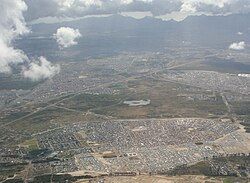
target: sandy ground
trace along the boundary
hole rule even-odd
[[[140,175],[142,176],[128,177],[106,177],[102,179],[99,180],[93,181],[93,182],[97,183],[98,181],[101,182],[101,180],[102,180],[106,183],[192,183],[207,183],[205,182],[214,183],[223,183],[222,179],[218,178],[217,179],[213,178],[209,178],[204,176],[180,176],[167,177],[163,176],[156,176]],[[86,180],[84,181],[79,181],[76,183],[83,183],[87,182]]]

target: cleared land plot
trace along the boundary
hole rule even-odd
[[[146,106],[141,106],[133,107],[121,104],[114,106],[101,107],[92,111],[99,114],[111,116],[119,118],[153,118],[176,117],[211,117],[218,116],[226,114],[226,107],[222,100],[221,96],[218,94],[199,89],[197,88],[175,83],[160,81],[149,79],[138,79],[136,80],[132,80],[127,83],[127,86],[133,91],[129,96],[128,94],[127,100],[150,100],[150,104]]]

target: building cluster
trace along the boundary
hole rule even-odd
[[[54,170],[66,172],[73,169],[88,171],[102,172],[106,173],[131,171],[138,172],[158,173],[165,172],[183,164],[192,164],[201,161],[205,158],[209,158],[216,156],[220,153],[213,147],[212,143],[218,139],[237,130],[237,126],[230,122],[224,122],[219,120],[201,119],[152,119],[130,120],[110,120],[99,122],[78,123],[38,135],[37,137],[39,147],[53,150],[61,153],[68,152],[75,157],[72,163],[72,159],[63,161],[53,162]]]
[[[168,71],[164,76],[165,78],[188,84],[194,86],[209,90],[222,92],[223,91],[229,91],[242,94],[248,95],[250,92],[249,85],[250,87],[250,82],[249,78],[240,77],[236,75],[226,73],[222,73],[211,71]]]

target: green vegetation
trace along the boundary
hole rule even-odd
[[[120,95],[113,95],[103,94],[99,95],[87,94],[80,94],[82,95],[78,95],[68,100],[67,100],[60,104],[59,105],[67,108],[82,111],[86,111],[91,109],[109,106],[118,104],[119,103],[120,103],[122,96]]]
[[[33,181],[30,183],[47,183],[52,181],[53,182],[60,183],[64,183],[66,182],[71,183],[76,181],[80,179],[84,179],[93,178],[92,176],[87,176],[89,175],[83,176],[73,176],[69,174],[65,174],[57,175],[47,174],[49,175],[43,175],[35,177]]]
[[[4,183],[24,183],[24,181],[20,178],[16,178],[18,179],[10,179],[3,182]]]
[[[216,176],[222,176],[221,172],[222,169],[224,177],[227,177],[223,180],[226,182],[235,182],[236,180],[240,182],[246,182],[246,180],[250,180],[247,176],[246,172],[249,166],[250,162],[250,159],[248,155],[244,156],[242,155],[238,156],[234,155],[236,156],[218,157],[212,159],[212,160],[200,162],[190,166],[184,165],[175,168],[175,169],[168,172],[169,175],[195,175]],[[227,171],[227,175],[224,174],[226,169]]]
[[[18,75],[12,74],[14,75],[9,75],[1,74],[0,77],[0,88],[3,89],[9,90],[16,89],[16,90],[21,89],[25,90],[30,89],[31,89],[36,86],[42,82],[34,82],[30,80],[24,78]]]
[[[135,91],[129,95],[126,100],[151,100],[150,105],[144,106],[134,107],[130,107],[121,103],[117,105],[104,107],[92,110],[99,114],[111,116],[119,118],[155,118],[192,117],[216,117],[227,114],[227,109],[220,95],[219,94],[213,95],[213,93],[202,90],[197,88],[175,83],[147,79],[147,80],[138,79],[129,81],[127,85],[131,90]],[[200,96],[204,96],[207,98],[203,99],[195,98],[196,95]]]
[[[0,181],[2,181],[9,177],[12,177],[19,172],[23,170],[24,170],[25,166],[26,165],[18,165],[12,166],[0,165]]]
[[[240,123],[245,126],[245,129],[247,133],[250,133],[250,115],[245,115],[247,116],[240,116],[239,119],[244,122]]]
[[[37,112],[27,117],[17,121],[14,123],[10,125],[10,126],[18,131],[24,132],[23,131],[36,133],[41,131],[49,129],[51,127],[56,127],[53,125],[60,125],[56,123],[58,122],[67,122],[72,121],[72,116],[77,116],[76,113],[76,112],[69,111],[64,109],[53,107],[49,107],[45,109]]]
[[[10,127],[22,132],[37,133],[51,128],[55,128],[63,125],[78,121],[95,120],[100,119],[100,116],[94,114],[99,114],[105,116],[111,116],[117,118],[153,118],[196,117],[218,117],[227,113],[227,109],[222,100],[220,95],[193,87],[176,83],[169,82],[153,79],[148,79],[139,78],[137,79],[133,79],[123,83],[117,83],[110,86],[120,90],[120,94],[102,94],[98,95],[90,94],[79,94],[75,95],[71,94],[56,98],[46,103],[32,104],[27,104],[25,108],[2,119],[1,122],[5,123],[16,120],[16,122],[10,125]],[[126,100],[149,100],[151,101],[150,105],[144,106],[132,107],[122,103]],[[207,97],[204,99],[196,98],[196,95]],[[31,145],[30,149],[37,148]],[[36,112],[38,108],[42,109]],[[28,115],[27,117],[23,118],[21,117]],[[56,104],[53,107],[52,104]],[[32,111],[36,111],[33,114]]]
[[[233,106],[233,111],[238,115],[249,115],[250,113],[250,109],[249,105],[250,107],[250,102],[248,101],[244,101],[240,102],[235,102],[230,104]]]
[[[223,183],[237,183],[235,182],[240,183],[249,183],[250,180],[247,178],[233,177],[226,177],[228,178],[224,178]]]
[[[177,167],[173,170],[168,173],[168,174],[173,175],[184,175],[189,174],[196,175],[200,175],[213,176],[213,173],[210,166],[208,162],[204,161],[205,162],[200,162],[194,165],[189,166],[189,167],[185,165]]]
[[[2,118],[1,117],[0,123],[2,123],[2,124],[10,122],[16,120],[29,114],[31,112],[25,111],[21,111],[17,112],[11,113],[11,115],[8,115]]]
[[[125,83],[116,83],[114,84],[113,84],[109,87],[111,88],[119,90],[124,89],[127,87],[123,84]]]
[[[20,145],[25,146],[27,146],[30,151],[38,149],[38,144],[37,139],[33,138],[34,139],[27,140]]]
[[[41,156],[50,152],[49,151],[48,149],[34,149],[30,151],[29,152],[29,158],[31,158],[31,159],[35,158],[39,156]]]
[[[205,58],[205,60],[197,60],[197,62],[195,62],[175,68],[175,69],[180,70],[200,70],[213,71],[225,73],[235,73],[233,74],[242,73],[248,73],[250,68],[249,64],[246,64],[232,60],[214,57],[208,57],[210,58]]]
[[[230,104],[233,106],[233,111],[237,116],[237,117],[241,122],[242,120],[241,124],[245,126],[245,129],[247,133],[250,133],[250,109],[249,105],[250,107],[250,102],[246,101],[242,102],[235,102]]]

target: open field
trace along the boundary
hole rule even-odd
[[[119,118],[141,118],[182,117],[212,117],[221,116],[225,114],[227,109],[221,98],[219,94],[184,85],[176,83],[167,82],[159,81],[151,79],[138,79],[136,80],[129,81],[127,85],[133,92],[128,96],[127,100],[151,100],[150,104],[146,106],[142,106],[132,107],[122,104],[116,106],[104,107],[97,109],[93,109],[94,112],[99,114],[111,116]]]
[[[214,177],[208,177],[201,175],[190,175],[184,176],[186,175],[180,176],[174,176],[170,177],[166,176],[154,176],[140,175],[142,176],[130,177],[110,177],[93,181],[93,183],[97,183],[98,181],[103,180],[107,183],[154,183],[185,183],[189,182],[196,183],[232,183],[236,181],[240,183],[247,183],[248,181],[247,179],[241,178],[243,179],[237,178],[238,179],[232,178],[226,178],[218,177],[212,178]],[[86,181],[78,181],[75,183],[84,183],[88,181]]]
[[[239,176],[237,163],[243,164],[244,160],[235,158],[236,162],[230,164],[234,173],[232,178],[230,168],[221,171],[228,177],[205,177],[210,172],[212,165],[217,167],[221,162],[217,157],[229,162],[226,157],[240,157],[249,153],[250,141],[249,133],[245,133],[244,128],[249,132],[249,81],[248,77],[237,75],[238,71],[227,73],[235,64],[242,70],[244,64],[229,63],[223,73],[215,69],[218,63],[203,62],[198,54],[196,59],[191,59],[187,62],[184,58],[176,59],[174,55],[143,53],[145,54],[124,54],[107,58],[90,59],[85,62],[63,63],[61,73],[50,80],[47,80],[28,90],[12,90],[11,92],[1,91],[0,96],[1,101],[0,125],[2,132],[0,136],[0,161],[10,163],[7,168],[0,170],[2,177],[12,176],[11,171],[18,173],[16,178],[34,178],[38,182],[42,180],[62,180],[69,178],[75,181],[81,178],[70,177],[67,173],[78,172],[91,173],[106,176],[99,178],[109,182],[188,182],[234,182],[235,180],[245,182],[248,173],[248,169],[237,180],[235,173]],[[156,176],[162,174],[166,175],[180,167],[189,172],[187,176],[182,176],[186,172],[174,173],[181,175],[177,177]],[[88,177],[93,181],[98,181],[99,176]],[[131,173],[134,176],[123,176]],[[70,68],[75,72],[69,72]]]

